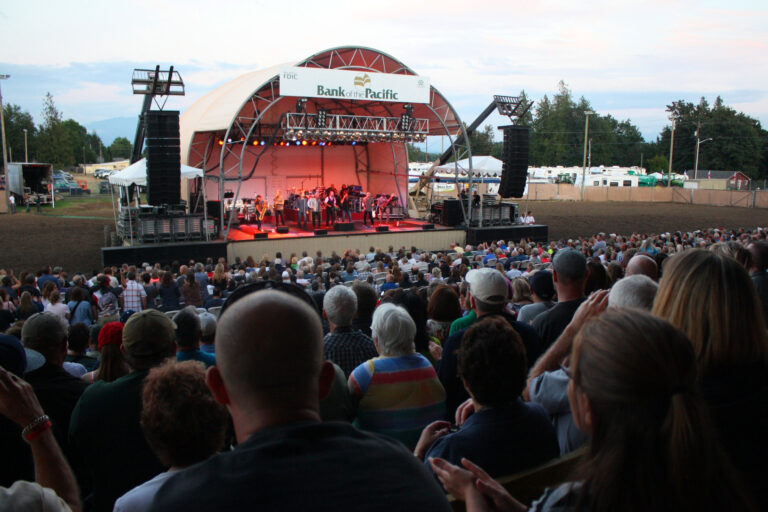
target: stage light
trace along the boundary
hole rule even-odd
[[[304,133],[303,130],[298,130],[296,133],[296,137],[300,139],[303,138]]]
[[[286,143],[285,141],[281,141],[279,144],[280,146],[284,146]]]
[[[327,146],[332,146],[333,144],[332,140],[331,142],[330,140],[327,144]]]
[[[318,109],[317,114],[317,126],[321,128],[325,128],[327,121],[327,113],[325,109]]]
[[[308,143],[308,141],[306,140],[302,140],[301,143],[302,146],[306,146]]]
[[[318,144],[321,146],[325,146],[326,144],[326,142],[322,141]]]
[[[259,141],[255,140],[252,143],[252,145],[257,146],[259,143]]]
[[[295,141],[295,145],[297,146],[301,145],[301,141]]]
[[[266,141],[262,140],[261,142],[260,140],[260,145],[262,146],[266,145]]]
[[[357,141],[353,141],[352,140],[351,145],[353,145],[353,146],[357,144]]]
[[[240,140],[242,142],[246,139],[243,137],[241,137]]]
[[[232,139],[230,138],[228,138],[227,141],[228,145],[230,143],[232,143]]]
[[[219,139],[218,142],[219,145],[222,146],[223,146],[223,140]]]
[[[315,146],[319,143],[316,141],[312,141],[311,145],[314,146]]]

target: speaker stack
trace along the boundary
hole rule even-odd
[[[502,127],[503,133],[503,161],[502,172],[499,189],[499,195],[503,198],[513,197],[518,198],[523,196],[527,178],[530,133],[528,127],[511,125]]]
[[[146,138],[147,160],[148,203],[155,206],[179,203],[181,194],[180,183],[181,178],[180,167],[179,111],[147,111],[144,116]]]
[[[461,201],[458,199],[446,199],[443,204],[440,224],[447,226],[456,226],[460,224],[464,221]]]

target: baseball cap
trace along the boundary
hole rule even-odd
[[[0,334],[0,366],[17,376],[21,377],[26,369],[27,364],[25,350],[20,341],[13,336]]]
[[[533,292],[542,299],[549,300],[554,296],[555,292],[553,281],[552,272],[545,270],[539,270],[530,275],[529,280],[530,286]]]
[[[217,323],[216,318],[213,314],[206,312],[199,314],[199,318],[201,323],[201,333],[203,337],[212,336],[215,332]]]
[[[509,288],[507,281],[497,269],[486,268],[470,270],[466,275],[466,280],[469,285],[469,292],[477,299],[488,304],[502,304],[507,301]]]
[[[31,341],[41,338],[51,340],[59,341],[64,339],[67,334],[59,316],[49,312],[37,313],[29,317],[23,324],[21,336],[21,341],[26,345]]]
[[[122,335],[123,346],[127,354],[140,357],[152,356],[167,352],[175,343],[175,323],[162,312],[152,309],[147,309],[132,315],[124,325]]]
[[[109,322],[100,329],[98,336],[98,347],[101,351],[106,344],[113,344],[119,347],[122,345],[122,336],[124,324],[120,322]]]

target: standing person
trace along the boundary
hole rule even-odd
[[[284,199],[281,194],[281,190],[278,189],[276,194],[273,199],[273,205],[275,221],[275,226],[280,226],[280,222],[285,223],[283,212],[284,206]]]
[[[200,284],[195,279],[194,271],[189,270],[186,277],[186,281],[182,287],[181,291],[184,297],[185,304],[188,306],[202,307],[203,305],[200,289]]]
[[[307,229],[308,227],[308,217],[307,219],[308,202],[307,191],[303,191],[302,195],[296,199],[296,204],[298,220],[298,225],[300,228]]]
[[[91,304],[87,297],[86,292],[81,288],[74,288],[71,294],[70,300],[67,305],[70,311],[70,324],[83,323],[87,326],[90,326],[94,321],[93,309]]]
[[[325,198],[326,214],[326,226],[330,226],[335,224],[336,218],[336,210],[338,206],[337,199],[333,190],[330,190],[327,197]]]
[[[342,222],[348,219],[349,222],[352,222],[351,208],[350,201],[350,187],[343,187],[341,193],[341,197],[340,202]]]
[[[96,308],[99,326],[110,322],[114,322],[118,320],[119,310],[119,302],[110,285],[110,280],[108,275],[101,275],[99,278],[99,289],[93,294],[96,304]]]
[[[321,389],[328,389],[336,376],[333,366],[322,360],[322,325],[316,311],[303,301],[284,292],[269,290],[246,295],[223,313],[216,332],[217,365],[208,370],[207,383],[217,401],[228,407],[238,443],[234,450],[216,455],[204,462],[175,473],[158,492],[149,510],[166,512],[207,510],[234,511],[257,509],[286,511],[376,509],[405,511],[449,511],[450,507],[439,487],[419,461],[400,444],[379,435],[363,432],[344,422],[321,422],[319,398]]]
[[[137,312],[139,312],[146,308],[146,299],[147,295],[143,287],[136,282],[136,275],[135,271],[129,271],[127,275],[127,280],[123,291],[119,298],[122,306],[122,310],[125,311],[131,310]]]
[[[367,225],[367,220],[370,219],[372,227],[374,223],[374,218],[373,214],[375,201],[370,192],[366,192],[363,202],[364,225]]]
[[[158,296],[161,298],[162,302],[161,310],[165,312],[170,311],[178,310],[180,306],[181,291],[177,282],[173,278],[173,274],[169,271],[163,273],[160,285],[158,288]]]
[[[44,311],[46,312],[50,312],[58,316],[62,321],[63,325],[67,326],[69,325],[70,311],[66,304],[61,303],[61,296],[59,290],[55,289],[50,293],[50,300]]]
[[[320,227],[321,223],[321,201],[318,196],[320,195],[317,191],[315,194],[311,195],[308,200],[308,207],[311,212],[312,223],[314,228]]]
[[[8,202],[9,200],[11,210],[11,214],[15,214],[16,212],[16,208],[15,197],[13,193],[10,193],[8,197]]]
[[[386,222],[389,223],[390,221],[389,206],[391,199],[387,194],[381,194],[377,201],[377,206],[379,222],[380,224],[384,222],[384,217],[386,214]]]

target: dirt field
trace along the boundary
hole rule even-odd
[[[89,200],[70,200],[62,203],[53,211],[45,209],[43,215],[20,213],[13,215],[0,215],[0,238],[3,248],[0,254],[0,268],[12,268],[17,272],[21,270],[36,270],[45,264],[60,265],[70,272],[77,270],[90,272],[100,266],[100,249],[103,243],[103,227],[113,223],[108,199],[93,198]],[[592,203],[548,201],[531,202],[527,205],[538,223],[549,225],[550,238],[557,239],[591,235],[598,232],[628,234],[632,232],[659,232],[717,227],[730,228],[768,226],[768,209],[758,209],[700,206],[665,203]],[[526,208],[526,203],[521,203],[520,208]],[[66,217],[51,216],[55,213]]]

